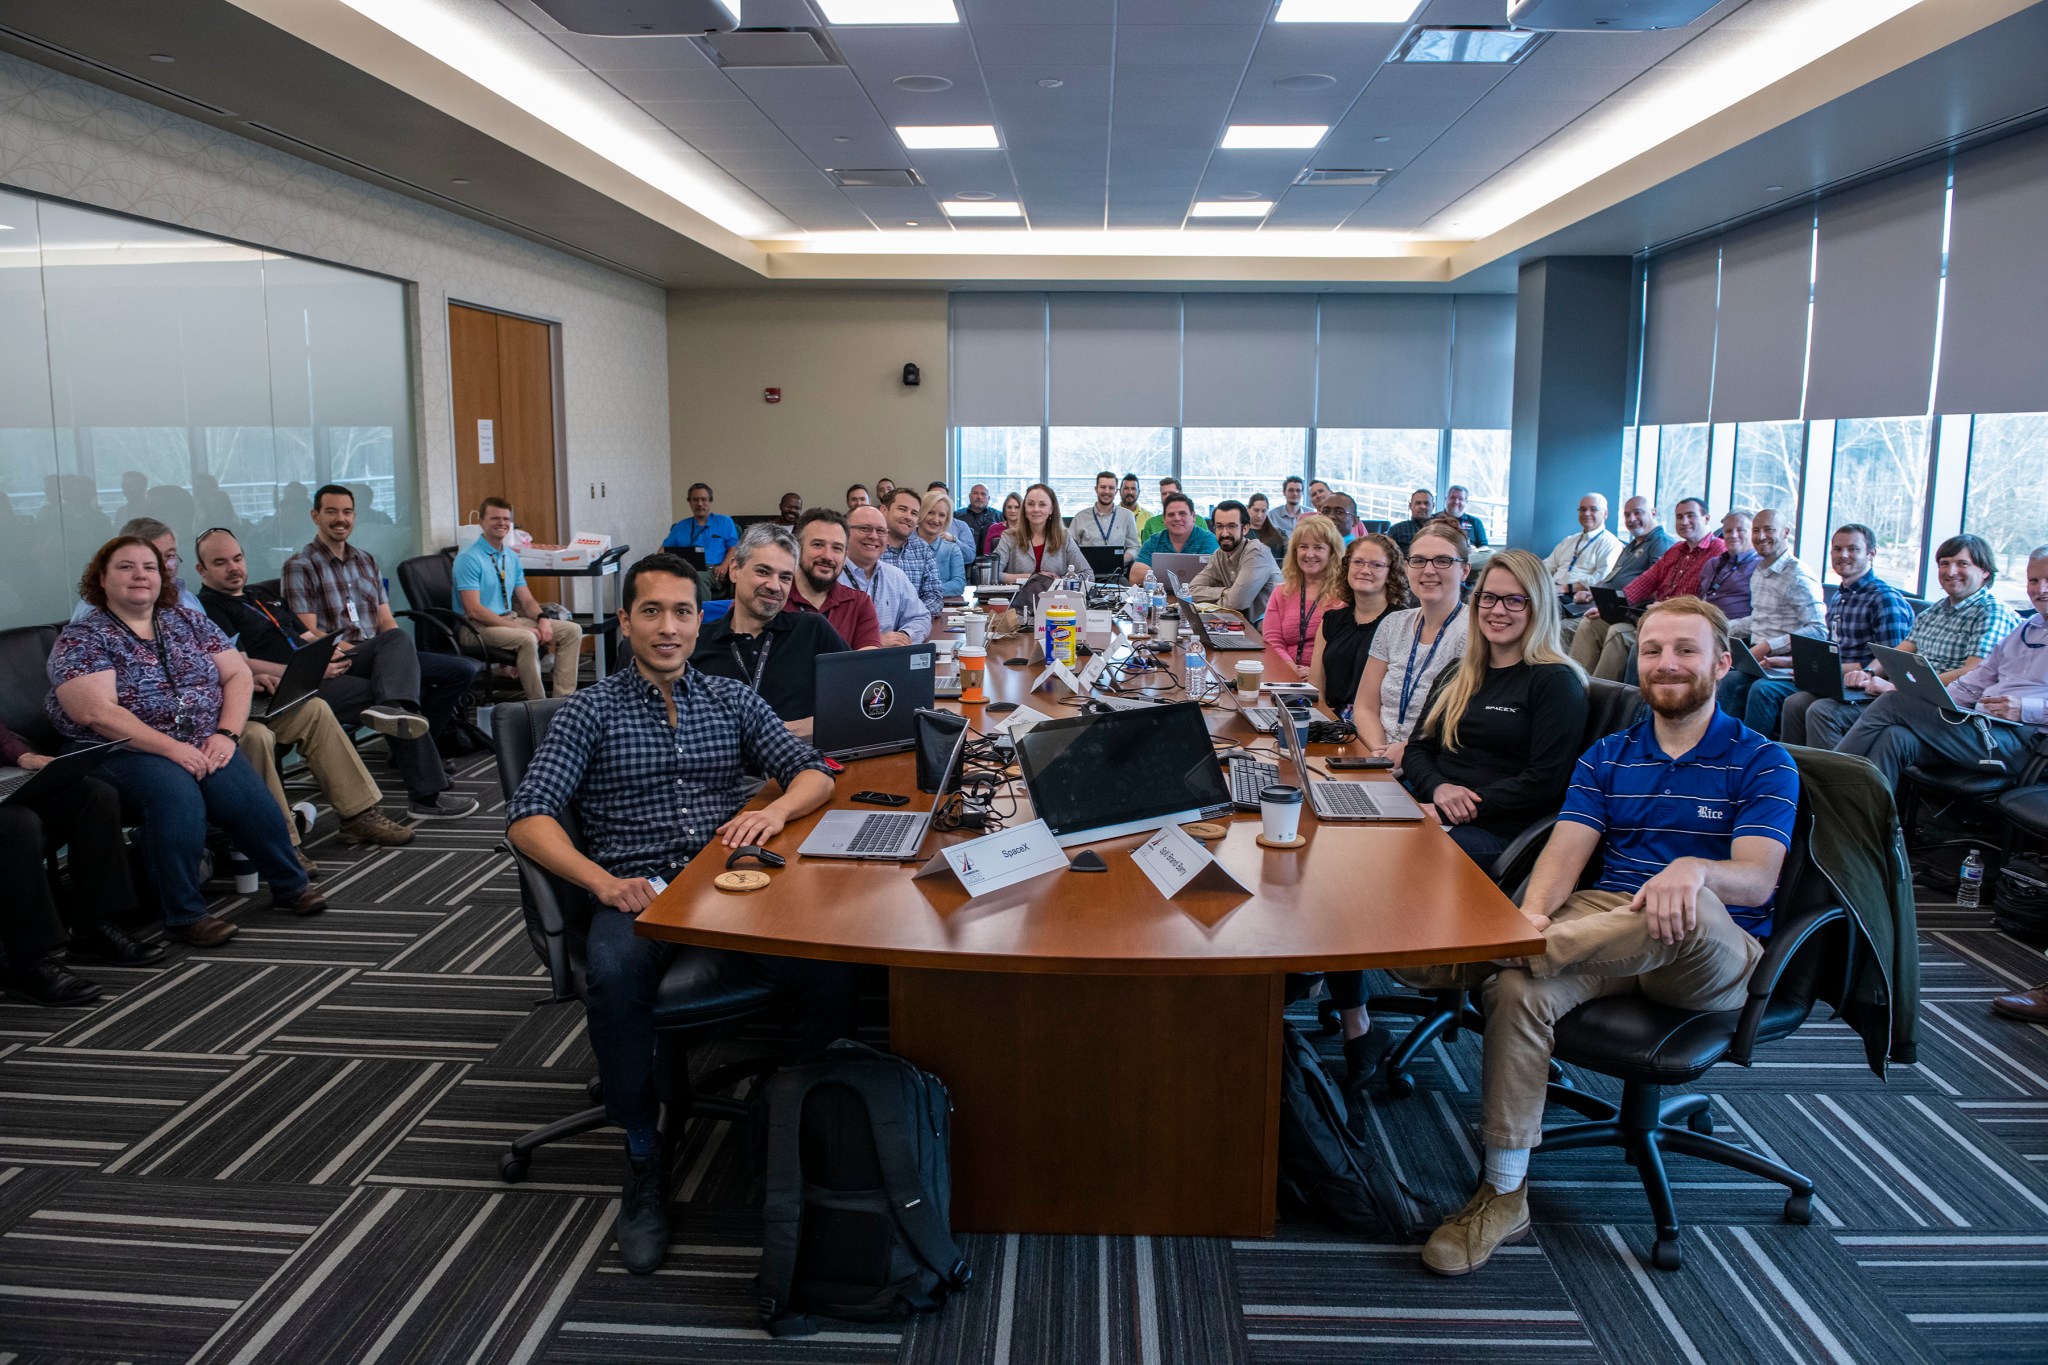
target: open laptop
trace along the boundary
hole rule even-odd
[[[962,753],[967,741],[969,726],[959,726],[942,768],[932,808],[921,811],[883,811],[833,810],[825,813],[797,851],[802,856],[902,862],[916,859],[927,835],[936,809],[945,803],[947,794],[958,785]]]
[[[2026,730],[2035,728],[2002,717],[1992,716],[1958,703],[1941,680],[1938,672],[1917,654],[1876,644],[1873,648],[1875,660],[1882,665],[1885,677],[1904,695],[1914,697],[1935,708],[1957,715],[1983,719],[1994,723]]]
[[[126,739],[91,746],[56,756],[47,764],[35,770],[13,769],[0,771],[0,804],[26,798],[53,795],[70,787],[97,768],[109,754],[129,747]]]
[[[703,571],[709,568],[706,553],[700,546],[674,546],[665,548],[665,552],[677,555],[699,571]]]
[[[1822,700],[1844,701],[1839,647],[1834,642],[1794,633],[1790,638],[1793,663],[1792,678],[1798,689]]]
[[[1731,638],[1730,647],[1733,668],[1737,671],[1758,680],[1769,679],[1783,680],[1792,677],[1788,671],[1765,668],[1755,655],[1748,642],[1737,638]]]
[[[1359,523],[1364,534],[1386,534],[1393,523],[1389,520],[1383,519],[1362,519]]]
[[[1009,603],[1009,609],[1020,615],[1034,615],[1038,598],[1054,584],[1053,575],[1040,573],[1033,575],[1019,586]]]
[[[1168,579],[1173,597],[1179,608],[1183,624],[1197,636],[1208,651],[1263,651],[1265,647],[1262,637],[1245,630],[1208,627],[1203,619],[1200,607],[1185,594],[1178,579],[1169,574]]]
[[[1410,822],[1424,819],[1420,806],[1399,782],[1330,781],[1312,777],[1298,727],[1289,723],[1277,727],[1277,733],[1307,794],[1310,806],[1319,820],[1329,822]]]
[[[1599,619],[1611,623],[1632,624],[1642,614],[1643,608],[1631,604],[1622,590],[1596,586],[1590,589],[1594,606],[1599,612]]]
[[[339,643],[341,632],[336,631],[301,646],[293,652],[273,693],[251,697],[250,719],[263,720],[282,717],[316,694]]]
[[[1166,576],[1170,583],[1176,575],[1181,581],[1189,581],[1198,575],[1211,558],[1210,554],[1181,554],[1165,552],[1154,553],[1150,565],[1151,571],[1155,574]]]
[[[1182,702],[1046,720],[1016,738],[1017,756],[1036,815],[1045,821],[1063,848],[1231,813],[1235,808],[1198,704]]]
[[[812,746],[837,761],[906,751],[913,747],[916,711],[932,707],[935,697],[934,667],[935,645],[926,644],[820,654],[816,660]]]
[[[1081,546],[1080,550],[1097,580],[1105,580],[1122,576],[1126,570],[1122,546]]]

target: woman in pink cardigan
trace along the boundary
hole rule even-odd
[[[1260,628],[1268,646],[1284,654],[1300,674],[1306,676],[1323,614],[1333,604],[1339,602],[1338,587],[1342,575],[1343,539],[1332,522],[1319,514],[1301,517],[1287,546],[1282,568],[1283,584],[1271,596]]]

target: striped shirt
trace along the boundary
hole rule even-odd
[[[1603,872],[1594,889],[1631,894],[1680,856],[1726,862],[1736,837],[1766,837],[1790,847],[1799,793],[1797,769],[1787,751],[1716,708],[1699,743],[1681,758],[1671,758],[1658,746],[1653,715],[1597,742],[1578,759],[1559,819],[1586,825],[1603,834]],[[1757,937],[1768,937],[1773,917],[1768,901],[1756,907],[1727,906],[1735,923]]]
[[[1906,639],[1913,643],[1917,654],[1939,673],[1959,668],[1967,658],[1986,659],[2019,623],[2019,617],[1984,588],[1957,604],[1944,596],[1918,614]]]
[[[374,556],[345,541],[339,560],[317,539],[286,560],[282,568],[282,589],[288,605],[296,613],[313,616],[321,632],[341,631],[343,640],[352,644],[377,635],[377,611],[388,600]]]

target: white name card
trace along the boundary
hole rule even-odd
[[[1045,822],[1041,819],[947,847],[921,867],[912,879],[951,876],[973,897],[992,892],[1049,872],[1067,870],[1070,861]]]
[[[1161,829],[1132,852],[1132,858],[1163,896],[1170,899],[1181,891],[1200,882],[1206,889],[1250,891],[1233,876],[1199,843],[1177,826],[1170,825]]]

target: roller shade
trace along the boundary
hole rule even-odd
[[[1807,417],[1816,420],[1920,414],[1926,412],[1932,375],[1939,287],[1946,166],[1934,165],[1904,173],[1824,201],[1820,204]]]
[[[1173,426],[1180,422],[1181,348],[1181,300],[1178,294],[1138,293],[1054,294],[1050,300],[1049,345],[1050,423],[1062,426]]]
[[[1719,253],[1717,242],[1656,258],[1650,262],[1639,422],[1644,426],[1702,422],[1708,419],[1713,371]]]
[[[1454,338],[1452,362],[1450,426],[1461,428],[1508,429],[1512,424],[1513,362],[1515,343],[1515,299],[1508,295],[1459,295],[1454,301]]]
[[[1336,428],[1440,428],[1449,422],[1452,300],[1444,296],[1374,295],[1331,295],[1323,297],[1317,363],[1317,425]]]
[[[1184,298],[1183,421],[1186,426],[1310,426],[1315,420],[1314,388],[1316,373],[1315,334],[1317,299],[1311,295],[1189,295]]]
[[[1956,158],[1947,290],[1936,410],[1947,414],[2048,411],[2048,273],[2042,261],[2042,236],[2048,221],[2048,134],[2034,133],[1989,145]]]
[[[951,299],[951,397],[954,426],[1038,426],[1046,421],[1046,297],[1038,293],[956,294]]]
[[[1807,344],[1809,289],[1812,261],[1812,213],[1810,209],[1777,217],[1728,235],[1722,243],[1717,331],[1710,416],[1716,423],[1791,420],[1800,418]]]

